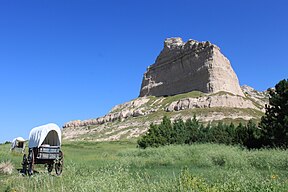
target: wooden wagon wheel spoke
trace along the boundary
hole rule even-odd
[[[28,175],[32,175],[33,174],[34,162],[34,153],[32,148],[30,151],[29,149],[28,160]]]
[[[48,169],[47,167],[48,173],[51,173],[53,169],[53,164],[48,164]]]
[[[58,176],[61,175],[63,168],[63,152],[61,151],[59,151],[59,159],[55,164],[55,171]]]
[[[27,163],[28,165],[27,160],[26,154],[23,155],[22,166],[22,173],[26,175],[27,173]]]

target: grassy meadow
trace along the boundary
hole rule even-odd
[[[103,191],[193,191],[221,192],[224,191],[278,191],[288,191],[288,155],[287,151],[278,149],[272,149],[254,150],[250,151],[236,147],[212,144],[196,144],[189,146],[167,146],[159,148],[149,148],[144,150],[136,148],[136,141],[119,141],[115,142],[64,142],[62,149],[64,152],[64,169],[61,176],[56,176],[54,170],[50,176],[45,169],[44,164],[36,167],[37,172],[32,176],[23,176],[16,171],[21,168],[22,155],[9,152],[9,145],[0,145],[0,163],[10,161],[15,166],[12,175],[6,175],[0,172],[0,191],[28,192],[37,191],[45,192],[49,191],[53,192],[70,191],[80,192]]]

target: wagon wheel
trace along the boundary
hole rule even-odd
[[[22,166],[22,173],[26,175],[27,171],[27,163],[28,165],[26,154],[23,155]]]
[[[56,163],[55,161],[55,171],[58,176],[61,175],[63,168],[63,152],[61,151],[59,151],[59,159],[58,159]]]
[[[48,169],[47,167],[48,173],[51,173],[53,169],[53,164],[48,164]]]
[[[32,148],[30,151],[29,149],[28,160],[28,175],[30,175],[30,177],[33,173],[34,161],[34,153]]]

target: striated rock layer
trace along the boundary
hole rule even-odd
[[[213,108],[218,107],[239,108],[249,109],[248,108],[259,110],[259,108],[255,106],[251,100],[245,99],[242,97],[225,94],[226,95],[221,95],[207,96],[195,98],[187,98],[181,99],[177,101],[172,102],[166,109],[167,112],[177,111],[196,108]]]
[[[76,120],[65,123],[63,128],[76,127],[80,127],[94,125],[100,125],[111,122],[117,121],[121,122],[131,117],[137,117],[153,115],[153,113],[159,112],[164,114],[165,112],[169,112],[184,111],[190,109],[197,109],[222,108],[228,111],[231,109],[252,109],[260,111],[265,112],[264,107],[268,102],[268,95],[264,92],[259,92],[248,86],[244,86],[241,88],[245,91],[246,97],[235,95],[225,92],[220,92],[216,94],[206,94],[199,96],[195,97],[185,96],[185,93],[180,99],[175,96],[176,100],[170,97],[140,97],[128,102],[113,107],[111,111],[107,114],[105,116],[81,121],[82,120]],[[250,119],[255,118],[252,114],[245,119]],[[214,118],[212,117],[208,119],[202,121],[209,121]],[[219,115],[218,117],[214,119],[220,119]],[[223,119],[228,117],[222,116]]]
[[[70,121],[63,126],[63,138],[68,139],[80,139],[100,141],[117,140],[127,138],[137,137],[147,131],[151,123],[160,123],[163,115],[165,115],[174,120],[178,118],[187,119],[196,114],[198,119],[202,122],[207,122],[223,120],[237,121],[241,119],[241,121],[247,121],[251,119],[255,120],[259,120],[263,114],[263,110],[268,101],[268,97],[266,92],[259,92],[248,86],[243,86],[242,89],[245,94],[245,97],[235,95],[225,92],[221,92],[214,94],[204,94],[196,91],[179,95],[164,97],[140,97],[128,102],[115,106],[109,113],[102,117],[99,117],[94,119]]]
[[[181,38],[169,38],[165,40],[163,49],[153,65],[149,66],[143,77],[140,94],[140,97],[147,96],[166,96],[189,92],[195,90],[207,93],[215,93],[221,91],[228,92],[237,95],[244,96],[244,95],[239,85],[238,79],[230,64],[229,60],[220,52],[220,48],[209,42],[200,42],[193,40],[188,40],[187,42],[183,42]]]

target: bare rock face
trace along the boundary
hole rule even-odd
[[[195,90],[207,93],[215,93],[221,91],[229,92],[235,95],[244,96],[244,95],[239,85],[238,79],[230,64],[229,60],[220,52],[220,48],[209,42],[200,42],[193,40],[188,40],[187,42],[183,42],[181,38],[169,38],[165,40],[163,49],[153,65],[149,66],[143,77],[140,94],[140,97],[147,96],[166,96],[189,92]]]
[[[255,104],[256,102],[258,106],[262,112],[265,112],[265,105],[269,103],[269,95],[267,90],[262,92],[260,92],[251,87],[247,85],[242,85],[241,88],[246,97],[253,101]]]
[[[109,113],[102,117],[99,117],[94,119],[82,120],[84,121],[77,120],[71,121],[64,124],[63,128],[74,127],[80,127],[92,125],[99,125],[104,124],[110,122],[118,121],[122,121],[128,118],[129,117],[136,117],[145,115],[149,114],[154,111],[152,110],[148,110],[142,107],[149,101],[149,98],[142,97],[136,99],[132,101],[127,102],[123,104],[117,105],[114,107],[112,109]]]
[[[172,102],[166,109],[167,112],[177,111],[196,108],[208,108],[218,107],[239,108],[248,108],[260,110],[255,106],[254,106],[252,101],[239,96],[238,96],[226,94],[224,95],[207,96],[196,98],[187,98]]]

